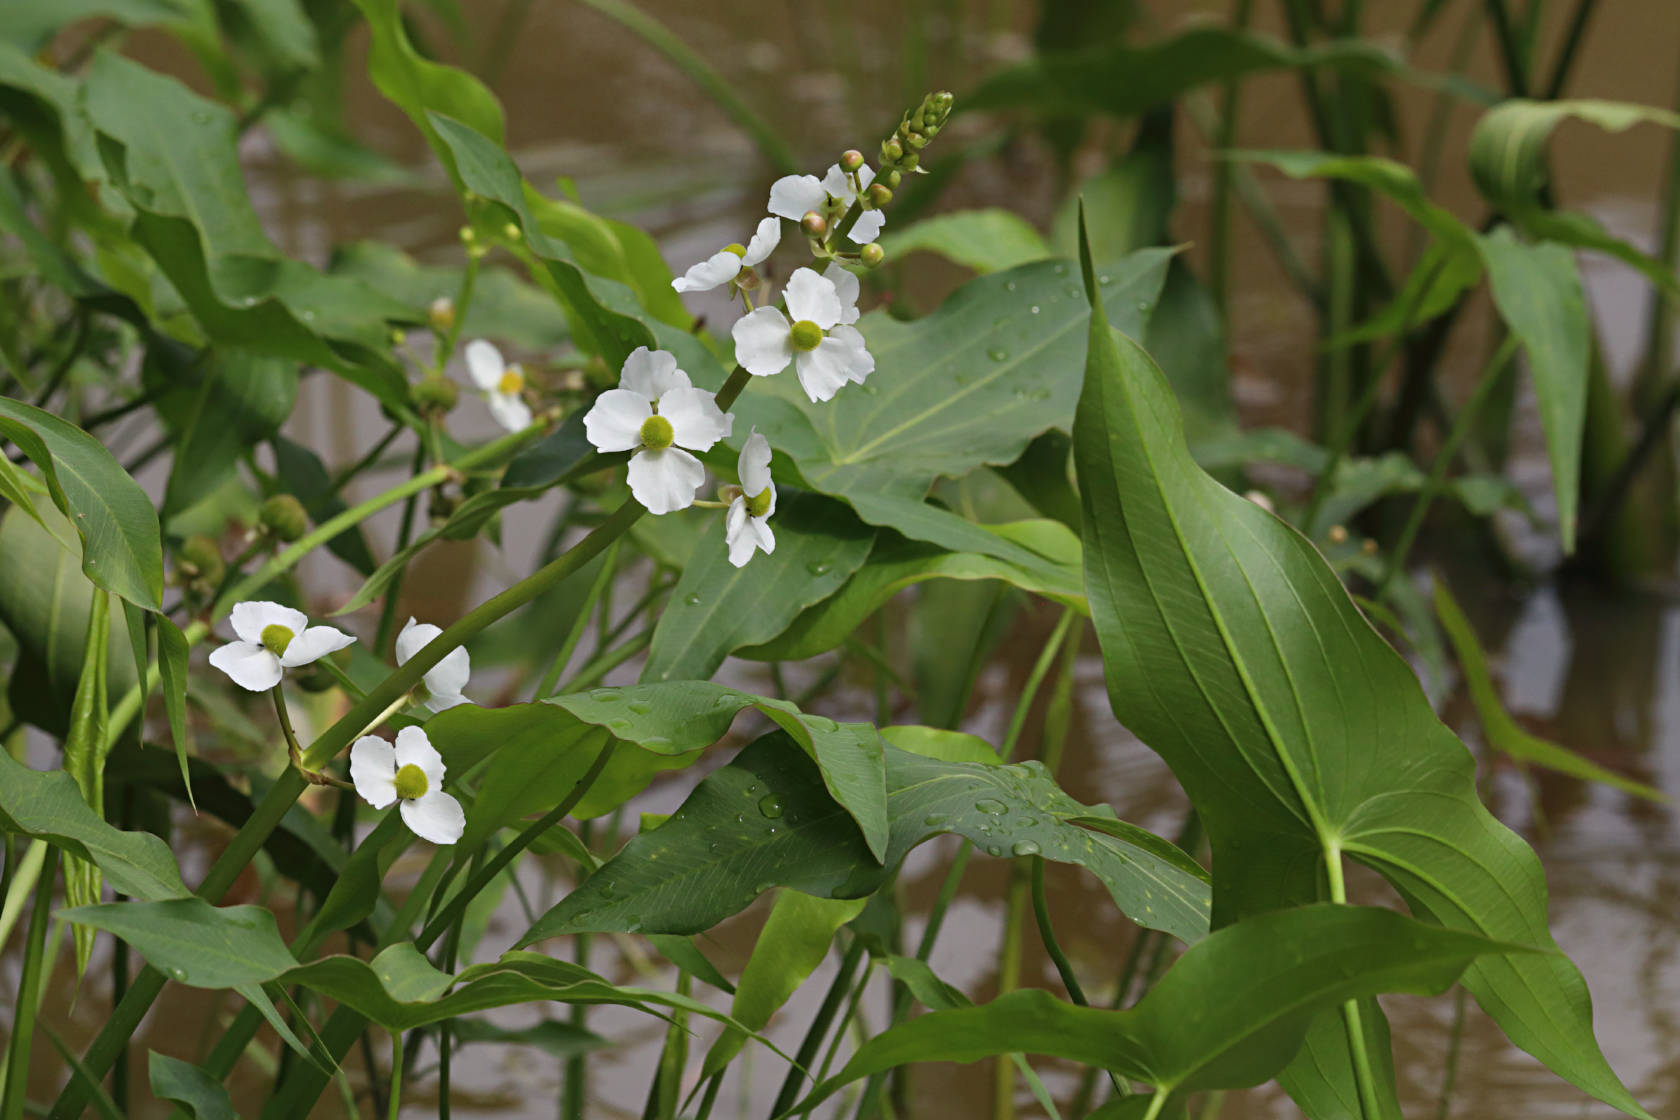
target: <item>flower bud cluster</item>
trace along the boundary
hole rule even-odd
[[[887,189],[896,189],[901,181],[902,174],[919,171],[919,154],[943,127],[949,116],[954,99],[947,90],[927,94],[920,105],[906,113],[893,135],[881,143],[879,178]]]

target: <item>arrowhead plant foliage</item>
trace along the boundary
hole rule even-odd
[[[766,1116],[833,1114],[835,1095],[871,1117],[914,1063],[996,1061],[996,1115],[1010,1116],[1018,1082],[1050,1113],[1160,1118],[1275,1079],[1312,1120],[1390,1120],[1403,1105],[1381,994],[1465,992],[1568,1091],[1650,1118],[1599,1048],[1586,981],[1551,935],[1540,859],[1478,799],[1475,758],[1435,713],[1389,622],[1418,603],[1405,555],[1438,496],[1487,515],[1513,488],[1356,446],[1356,408],[1322,442],[1235,431],[1224,397],[1217,303],[1165,237],[1167,210],[1104,177],[1059,216],[1050,240],[1008,210],[903,218],[990,143],[949,92],[927,93],[886,136],[809,137],[811,173],[688,44],[621,0],[588,0],[677,62],[761,145],[750,238],[670,269],[650,235],[528,181],[489,87],[419,46],[400,0],[339,5],[105,3],[110,38],[62,51],[79,7],[27,0],[0,14],[0,254],[9,322],[0,327],[0,829],[6,838],[0,941],[18,983],[0,1066],[0,1120],[149,1108],[145,1092],[197,1115],[307,1116],[360,1042],[390,1045],[389,1083],[363,1089],[390,1116],[422,1080],[449,1101],[451,1058],[466,1043],[541,1046],[565,1060],[564,1115],[586,1115],[592,1055],[624,1041],[585,1026],[593,1004],[665,1020],[645,1115],[707,1117],[744,1054],[777,1064],[780,1091],[742,1106]],[[1535,382],[1565,547],[1595,524],[1580,492],[1591,332],[1571,247],[1639,255],[1533,186],[1548,129],[1567,114],[1619,128],[1666,115],[1524,103],[1489,111],[1476,134],[1476,178],[1511,221],[1480,234],[1434,203],[1404,165],[1325,153],[1248,153],[1247,160],[1389,196],[1436,241],[1392,308],[1343,329],[1400,341],[1486,279],[1510,337],[1458,420],[1469,426],[1520,350]],[[286,255],[264,230],[240,164],[241,137],[256,127],[309,172],[410,181],[331,118],[338,42],[351,19],[367,24],[367,77],[424,135],[462,221],[453,262],[427,265],[374,241],[340,247],[325,268]],[[1200,28],[1151,46],[1052,48],[981,83],[973,105],[1062,121],[1151,110],[1200,84],[1299,66],[1359,84],[1416,79],[1402,61],[1359,42],[1292,47],[1239,30]],[[1062,786],[1063,751],[1094,658],[1107,685],[1094,734],[1130,733],[1171,768],[1191,815],[1174,841]],[[402,596],[438,540],[497,543],[545,497],[558,513],[537,560],[454,618]],[[971,857],[1015,871],[995,999],[944,984],[928,960]],[[1135,1001],[1132,969],[1069,958],[1044,869],[1089,879],[1161,962]],[[167,983],[229,992],[230,1018],[198,1053],[150,1053],[142,1089],[129,1047],[147,1013],[182,999]],[[331,465],[291,418],[300,392],[330,378],[389,426]],[[109,996],[83,974],[106,963],[122,981],[91,1044],[67,1048],[42,993],[56,966],[75,968],[84,1002]],[[1006,633],[1031,662],[994,742],[959,727],[988,658]],[[152,24],[190,44],[212,75],[210,96],[125,55],[122,36]],[[922,315],[886,263],[933,251],[977,273]],[[947,885],[912,946],[897,876],[914,853],[940,861]],[[1407,494],[1415,515],[1395,546],[1350,544],[1343,521],[1379,498]],[[1313,485],[1300,504],[1245,492],[1242,466],[1269,457],[1307,463]],[[1483,714],[1515,742],[1468,623],[1454,605],[1446,620]],[[777,1015],[832,953],[840,964],[805,1037],[790,1044]],[[616,984],[588,964],[593,934],[634,938],[646,983]],[[1658,802],[1664,795],[1548,744],[1523,759]],[[843,1042],[877,966],[895,979],[890,1015],[856,1047]],[[735,976],[709,959],[712,930],[742,920],[761,931]],[[1028,899],[1056,981],[1021,985],[1020,942]],[[206,868],[175,830],[193,815],[218,818],[226,838]],[[1059,1100],[1033,1065],[1046,1055],[1093,1075]],[[486,934],[507,890],[525,902],[511,939]],[[560,880],[554,905],[532,912],[522,884],[540,871]],[[668,816],[637,799],[655,781],[681,792]],[[1378,901],[1348,888],[1356,864],[1392,889]],[[44,1038],[69,1059],[43,1101]],[[519,1004],[542,1022],[513,1030],[484,1013]],[[59,963],[55,921],[73,929],[73,959]],[[126,447],[136,421],[156,450]]]

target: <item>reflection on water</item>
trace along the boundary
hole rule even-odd
[[[530,12],[495,83],[509,111],[509,138],[528,177],[542,186],[569,175],[587,204],[650,228],[678,269],[751,228],[768,180],[742,136],[674,70],[609,22],[576,6],[510,3],[469,4],[469,59],[486,57],[507,9]],[[1555,936],[1589,978],[1601,1040],[1613,1064],[1652,1112],[1680,1116],[1680,822],[1673,812],[1563,778],[1540,774],[1533,788],[1499,759],[1485,760],[1485,790],[1494,809],[1536,846],[1548,868]],[[1026,51],[1026,4],[695,5],[663,0],[645,4],[724,71],[815,168],[888,125],[926,85],[962,89],[993,64]],[[1549,585],[1519,600],[1456,573],[1453,580],[1496,660],[1510,706],[1537,731],[1677,795],[1680,791],[1680,609]],[[323,185],[291,177],[253,134],[253,194],[286,249],[323,261],[331,245],[358,238],[387,238],[429,259],[451,261],[459,212],[409,122],[362,81],[351,83],[348,116],[368,143],[424,172],[420,190]],[[1237,222],[1231,365],[1245,422],[1302,425],[1309,409],[1311,314],[1290,295],[1254,231]],[[1070,794],[1170,837],[1182,821],[1185,801],[1166,768],[1110,716],[1098,662],[1079,665],[1075,717],[1061,776]],[[1516,1049],[1472,1003],[1466,1016],[1454,1117],[1609,1117]],[[551,498],[506,517],[502,550],[450,545],[426,552],[404,586],[403,612],[444,621],[531,569],[556,506]],[[1657,148],[1566,129],[1560,189],[1638,241],[1653,230]],[[1577,87],[1593,95],[1664,104],[1671,93],[1670,24],[1647,26],[1664,5],[1615,4],[1599,16]],[[560,1092],[560,1061],[534,1049],[473,1044],[453,1064],[454,1115],[552,1117]],[[979,857],[971,865],[931,961],[940,976],[979,999],[994,993],[1009,864]],[[1093,998],[1105,995],[1134,935],[1095,878],[1054,864],[1047,870],[1055,926]],[[639,1117],[664,1024],[626,1010],[594,1009],[589,1024],[621,1045],[591,1059],[592,1116]],[[1407,1116],[1434,1115],[1454,1006],[1451,1000],[1387,999]],[[384,426],[376,410],[340,384],[313,378],[288,431],[338,463],[352,460]],[[1005,204],[1046,221],[1058,190],[1039,152],[1015,147],[966,171],[953,204]],[[984,676],[963,726],[997,741],[1029,665],[1053,619],[1039,612],[1020,618],[998,664]],[[172,986],[137,1042],[186,1057],[200,1052],[235,1009],[218,995]],[[984,1116],[992,1105],[989,1069],[918,1066],[910,1084],[914,1116]],[[1643,292],[1620,270],[1594,264],[1586,271],[1618,371],[1630,368],[1642,336]],[[1253,148],[1310,145],[1290,78],[1252,81],[1242,143]],[[109,1008],[108,974],[99,955],[79,995],[61,962],[47,1000],[53,1025],[73,1048],[85,1047]],[[908,944],[918,938],[955,848],[948,838],[912,852],[900,879]],[[786,1071],[781,1060],[753,1050],[727,1080],[714,1116],[761,1116]],[[636,938],[598,938],[591,965],[617,980],[670,983]],[[705,949],[727,974],[740,972],[765,909],[763,903],[712,932]],[[1196,238],[1206,227],[1206,159],[1185,144],[1179,233]],[[1267,182],[1310,258],[1320,191],[1311,185]],[[769,1031],[783,1048],[795,1048],[836,965],[830,959]],[[273,1039],[230,1082],[242,1114],[254,1115],[272,1083]],[[701,765],[657,784],[626,813],[671,811],[698,777],[728,755],[728,744]],[[1222,1116],[1245,1119],[1296,1115],[1281,1093],[1262,1090],[1228,1097]],[[492,917],[478,956],[500,953],[529,923],[511,894]],[[539,910],[565,890],[563,865],[527,861],[521,885]],[[1516,476],[1541,504],[1549,487],[1530,410]],[[855,681],[817,705],[831,717],[872,718],[867,682]],[[182,859],[192,882],[223,833],[188,822]],[[929,306],[957,277],[924,261],[910,269],[916,306]],[[349,586],[342,567],[325,560],[306,570],[306,585],[325,600]],[[1029,931],[1021,983],[1059,988],[1053,970]],[[1440,197],[1461,213],[1477,212],[1463,168],[1447,168]],[[886,1021],[889,993],[878,975],[859,1012],[866,1031]],[[1453,368],[1477,368],[1485,349],[1473,327],[1454,339]],[[1442,714],[1479,751],[1478,729],[1461,695]],[[468,403],[454,417],[464,438],[491,431],[480,406]],[[1045,1083],[1065,1101],[1078,1074],[1046,1061]],[[435,1112],[430,1075],[419,1078],[408,1115]],[[1399,94],[1403,120],[1422,120],[1428,97],[1415,89]],[[489,1015],[504,1026],[529,1024],[540,1012],[523,1007]],[[48,1096],[58,1064],[44,1061],[30,1095]],[[757,666],[735,666],[736,684],[768,690]],[[395,536],[395,510],[371,527],[376,542]],[[419,875],[413,855],[392,870],[393,883]],[[350,1086],[368,1083],[359,1054],[346,1067]],[[317,1114],[341,1115],[342,1100],[329,1089]],[[1469,115],[1461,115],[1451,140],[1461,152]],[[1429,43],[1424,62],[1438,65],[1447,48]],[[364,480],[365,494],[389,486],[391,475]],[[732,743],[758,733],[743,716]],[[1152,5],[1170,24],[1181,5]],[[1023,1090],[1019,1115],[1039,1115]],[[702,1026],[695,1061],[713,1032]],[[1181,7],[1224,11],[1209,0]]]

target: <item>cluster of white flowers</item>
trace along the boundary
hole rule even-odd
[[[875,177],[859,160],[853,173],[832,165],[826,177],[787,176],[773,184],[768,203],[769,217],[761,220],[747,245],[732,244],[691,267],[671,284],[677,292],[703,292],[727,284],[748,308],[732,327],[736,362],[752,376],[772,376],[792,366],[802,388],[813,403],[831,400],[846,384],[862,384],[875,367],[857,323],[860,286],[856,275],[836,265],[825,274],[807,266],[794,270],[783,290],[785,309],[752,301],[763,282],[756,269],[781,243],[781,219],[793,220],[808,232],[827,229],[853,206]],[[632,452],[627,478],[633,497],[655,515],[691,507],[705,481],[705,470],[697,456],[733,433],[734,416],[719,409],[714,394],[694,387],[673,353],[639,347],[624,361],[619,386],[600,395],[584,420],[588,440],[601,452]],[[745,566],[755,551],[773,552],[776,540],[768,522],[776,507],[769,441],[755,430],[744,443],[738,461],[739,486],[726,488],[725,537],[731,564]],[[885,220],[879,209],[862,209],[848,234],[859,245],[875,241]]]
[[[403,820],[418,836],[437,844],[454,844],[464,831],[464,813],[458,801],[441,789],[445,765],[422,728],[409,725],[398,732],[394,746],[378,736],[361,736],[351,747],[350,770],[354,791],[377,810],[399,801]],[[209,661],[247,691],[267,691],[279,687],[284,669],[305,666],[355,642],[356,638],[329,626],[310,626],[304,613],[271,601],[247,601],[233,605],[230,621],[239,640],[222,645],[210,654]],[[415,697],[435,713],[469,702],[464,693],[471,672],[468,650],[457,646],[424,675]],[[443,632],[437,625],[421,623],[411,617],[396,639],[396,660],[401,666]]]

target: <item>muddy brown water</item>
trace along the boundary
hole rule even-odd
[[[469,35],[437,37],[477,65],[504,55],[493,82],[509,113],[509,142],[528,178],[547,188],[566,175],[589,206],[650,228],[677,270],[751,228],[771,178],[738,131],[677,72],[611,21],[575,5],[467,3]],[[1561,777],[1541,774],[1534,784],[1484,754],[1484,790],[1493,808],[1535,846],[1547,866],[1555,935],[1590,981],[1599,1037],[1613,1065],[1654,1114],[1680,1117],[1680,820],[1674,812]],[[815,170],[874,135],[926,86],[964,89],[991,66],[1026,54],[1031,14],[1019,3],[905,3],[702,5],[663,0],[644,4],[724,72]],[[1619,597],[1559,585],[1512,593],[1460,566],[1453,576],[1494,658],[1509,707],[1531,728],[1671,793],[1680,794],[1680,615],[1669,598]],[[285,249],[321,261],[333,244],[366,237],[393,241],[426,259],[450,262],[459,212],[411,125],[359,77],[350,83],[348,117],[363,140],[420,173],[418,187],[383,188],[315,182],[290,174],[257,132],[246,145],[254,198]],[[1243,423],[1304,427],[1310,406],[1313,321],[1244,217],[1235,226],[1230,366]],[[1180,826],[1185,800],[1165,766],[1112,720],[1095,657],[1078,664],[1075,713],[1061,779],[1071,794],[1167,836]],[[1664,143],[1652,129],[1615,137],[1569,125],[1556,145],[1559,195],[1638,243],[1652,243]],[[1511,1046],[1472,1002],[1466,1014],[1452,1117],[1569,1118],[1611,1116]],[[1676,82],[1673,6],[1657,0],[1602,4],[1573,89],[1581,95],[1669,104]],[[555,507],[550,500],[508,514],[501,551],[469,544],[431,550],[415,566],[404,591],[403,610],[443,622],[529,570]],[[551,1117],[560,1095],[560,1061],[535,1049],[472,1045],[454,1061],[452,1114],[464,1117]],[[981,857],[972,863],[931,960],[937,973],[977,999],[994,993],[1010,863]],[[1053,864],[1047,872],[1056,927],[1088,990],[1105,994],[1134,934],[1095,879]],[[639,1117],[664,1030],[658,1020],[608,1008],[591,1012],[590,1025],[619,1044],[590,1058],[591,1116]],[[1435,1116],[1454,1008],[1453,998],[1386,1000],[1407,1116]],[[1027,146],[970,168],[950,196],[951,205],[1008,205],[1043,223],[1057,190],[1042,153]],[[218,995],[171,985],[136,1039],[135,1098],[144,1098],[144,1049],[199,1056],[234,1009]],[[288,430],[335,462],[350,462],[383,427],[375,411],[338,384],[310,383]],[[1053,615],[1026,611],[981,678],[962,726],[997,741]],[[1582,265],[1616,373],[1625,378],[1644,344],[1645,288],[1626,270],[1589,257]],[[924,1118],[991,1115],[991,1067],[924,1065],[910,1076],[910,1113]],[[1294,78],[1272,75],[1248,84],[1240,143],[1251,148],[1310,146]],[[49,1024],[78,1050],[98,1031],[110,1002],[104,943],[78,993],[62,954],[46,1000]],[[915,943],[955,847],[938,841],[913,852],[900,879],[908,943]],[[1210,167],[1201,139],[1180,124],[1178,237],[1205,238]],[[782,1061],[760,1050],[729,1075],[715,1117],[762,1116],[784,1073]],[[1305,260],[1315,261],[1319,187],[1266,178]],[[619,981],[670,983],[635,939],[597,939],[591,965]],[[1459,157],[1473,116],[1455,112],[1437,198],[1472,220],[1481,214]],[[706,949],[732,975],[746,963],[764,901],[711,934]],[[834,971],[832,957],[771,1026],[778,1045],[795,1047]],[[1542,507],[1548,484],[1531,403],[1524,402],[1514,474]],[[254,1116],[272,1082],[273,1038],[230,1081],[240,1112]],[[629,811],[670,812],[700,774],[729,754],[721,747],[703,765],[655,784]],[[871,718],[869,679],[847,675],[815,708],[835,717]],[[478,958],[501,952],[529,924],[511,895],[490,915]],[[1229,1094],[1219,1115],[1239,1120],[1297,1114],[1278,1091]],[[961,276],[926,259],[909,263],[910,292],[928,308]],[[192,882],[222,833],[184,820],[176,847]],[[1454,336],[1447,360],[1460,381],[1486,354],[1486,330],[1472,320]],[[539,909],[566,889],[563,867],[528,860],[521,883]],[[325,561],[304,568],[306,583],[324,606],[350,589],[343,568]],[[43,1039],[29,1086],[33,1099],[49,1098],[66,1073]],[[1060,987],[1028,924],[1021,983]],[[1440,710],[1480,755],[1479,730],[1462,696],[1448,690]],[[1424,45],[1423,66],[1444,67],[1465,2]],[[1405,89],[1398,100],[1408,138],[1422,130],[1432,96]],[[404,1116],[436,1113],[435,1077],[424,1073],[409,1090]],[[1056,1062],[1036,1062],[1050,1091],[1065,1104],[1079,1074]],[[888,992],[878,975],[860,1009],[865,1031],[885,1022]],[[1224,7],[1161,1],[1151,6],[1165,27]],[[170,45],[142,36],[136,50],[191,77],[191,68]],[[454,417],[464,437],[490,431],[482,406],[469,402]],[[18,973],[15,949],[0,968],[0,1006],[10,1007]],[[769,688],[761,666],[733,663],[727,671],[745,687]],[[491,1013],[503,1025],[522,1025],[556,1009],[527,1007]],[[1494,82],[1492,53],[1480,42],[1471,74]],[[1411,4],[1374,16],[1398,38]],[[392,883],[412,881],[422,866],[411,857],[392,870]],[[345,1106],[330,1088],[313,1115],[343,1115]],[[524,7],[524,23],[497,48],[497,29]],[[713,1031],[702,1026],[691,1059],[691,1079]],[[351,1086],[367,1084],[359,1054],[346,1063]],[[395,514],[373,523],[377,540],[395,536]],[[361,493],[377,493],[397,475],[364,478]],[[1018,1085],[1018,1115],[1042,1114]],[[288,918],[284,891],[266,900]],[[732,742],[756,733],[743,719]],[[142,480],[161,488],[163,467]],[[163,1115],[148,1101],[134,1115]],[[633,680],[633,665],[608,680]]]

